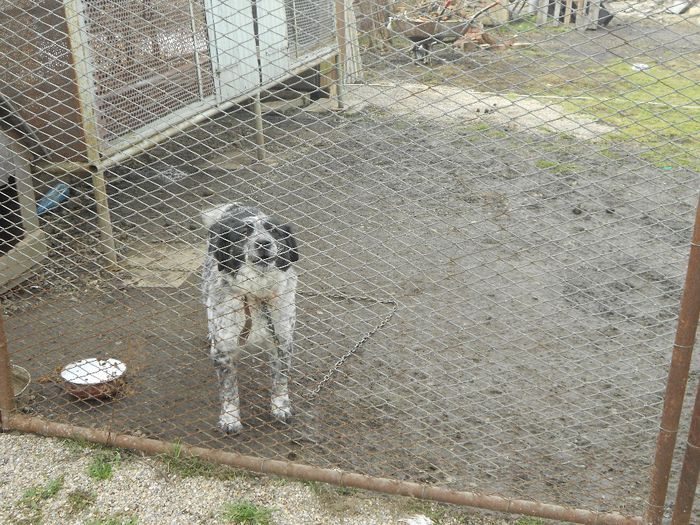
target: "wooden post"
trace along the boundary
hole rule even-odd
[[[0,306],[0,429],[5,430],[9,430],[9,418],[10,414],[14,408],[14,393],[12,383],[12,374],[6,335],[4,327],[4,315]]]
[[[256,154],[257,160],[262,161],[265,157],[265,140],[263,128],[263,123],[261,99],[260,91],[258,91],[254,98],[254,109],[255,131]]]
[[[94,191],[94,197],[96,205],[97,226],[100,237],[101,248],[105,256],[109,262],[113,266],[117,264],[117,257],[111,219],[108,202],[108,197],[103,168],[97,168],[92,170],[92,180]]]
[[[335,0],[335,9],[336,29],[337,39],[339,51],[335,58],[334,64],[335,74],[335,96],[338,109],[343,109],[343,94],[344,74],[347,57],[346,20],[345,14],[346,4],[344,0]]]
[[[566,0],[566,4],[564,18],[564,24],[568,26],[571,22],[573,7],[573,0]]]

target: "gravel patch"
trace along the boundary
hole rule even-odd
[[[408,523],[413,516],[422,516],[436,524],[505,525],[518,521],[474,514],[462,509],[430,504],[406,498],[382,496],[359,491],[338,489],[330,486],[255,475],[231,470],[223,477],[220,471],[215,476],[199,475],[191,476],[173,472],[163,459],[89,446],[75,442],[14,433],[0,434],[0,523],[17,524],[83,524],[116,523],[134,525],[162,525],[232,523],[223,517],[223,509],[227,504],[246,501],[263,508],[272,509],[272,525],[318,524],[371,525]],[[90,465],[104,457],[114,460],[111,479],[97,480],[89,475]]]

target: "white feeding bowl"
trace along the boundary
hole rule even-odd
[[[125,379],[126,366],[123,362],[112,358],[103,360],[95,358],[88,358],[65,366],[60,375],[64,382],[64,386],[69,393],[81,399],[112,397],[117,394],[124,385]]]

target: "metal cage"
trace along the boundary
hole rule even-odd
[[[311,67],[338,52],[333,1],[277,0],[264,2],[203,0],[157,0],[135,1],[91,0],[0,2],[0,12],[6,21],[0,44],[0,94],[20,111],[20,117],[34,129],[49,153],[47,159],[52,162],[95,163],[144,139],[225,102],[244,99],[265,88],[284,81],[302,68]]]

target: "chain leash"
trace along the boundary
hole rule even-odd
[[[362,303],[390,305],[392,310],[386,315],[382,319],[375,327],[368,332],[358,341],[346,353],[342,355],[328,371],[310,394],[308,400],[315,398],[349,358],[356,354],[361,347],[365,343],[376,333],[389,323],[397,311],[399,305],[396,301],[389,299],[380,299],[364,296],[358,296],[336,293],[298,292],[298,295],[306,297],[323,297],[331,299],[346,301],[353,301]]]

